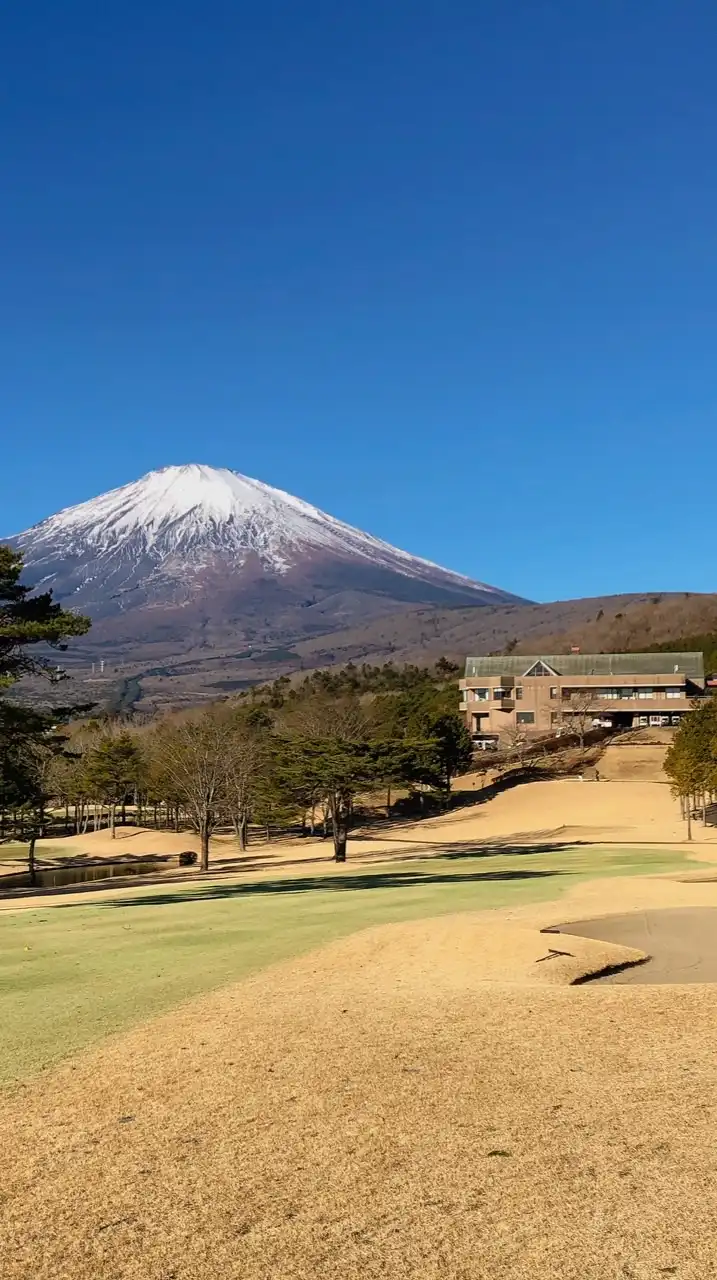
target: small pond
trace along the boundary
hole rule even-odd
[[[58,888],[70,885],[135,875],[145,875],[168,869],[176,860],[166,859],[162,861],[138,861],[37,868],[35,882],[35,888]],[[0,893],[15,889],[32,888],[28,871],[26,871],[0,876]]]

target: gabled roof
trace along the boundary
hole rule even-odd
[[[469,678],[485,676],[526,676],[537,662],[542,662],[559,676],[624,676],[677,674],[695,679],[704,679],[704,662],[702,652],[677,653],[653,652],[654,653],[528,655],[480,656],[466,658],[465,676]]]
[[[540,658],[532,662],[528,669],[522,673],[524,677],[552,675],[555,676],[559,674],[545,659]]]

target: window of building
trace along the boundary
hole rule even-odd
[[[508,696],[508,691],[502,688],[498,687],[493,689],[493,700],[497,700],[499,701]]]
[[[685,691],[681,688],[673,687],[669,687],[665,690],[665,694],[667,698],[679,698],[685,696]]]
[[[516,719],[518,724],[535,724],[535,713],[531,711],[523,711],[517,712]]]
[[[596,692],[598,697],[602,699],[619,699],[622,695],[622,690],[614,687],[599,689]]]
[[[516,700],[522,699],[523,695],[523,690],[522,686],[516,686],[514,691]]]
[[[549,693],[551,699],[556,699],[558,695],[558,688],[554,686],[550,688]]]
[[[654,690],[651,688],[639,688],[637,692],[638,699],[652,699],[654,696]]]
[[[542,660],[538,660],[529,670],[525,672],[525,677],[542,677],[557,674],[549,668]]]

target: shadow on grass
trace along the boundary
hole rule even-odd
[[[482,840],[479,845],[468,844],[464,841],[446,842],[439,844],[433,842],[399,841],[394,841],[397,846],[406,845],[389,852],[380,852],[374,855],[377,860],[401,862],[438,859],[448,860],[493,858],[500,856],[515,856],[547,855],[564,851],[571,851],[588,843],[583,841],[546,840],[529,842],[510,842],[503,839]],[[373,855],[362,850],[361,860],[365,861]],[[361,844],[363,840],[359,837],[351,843]]]
[[[467,873],[394,871],[307,876],[241,883],[197,884],[190,889],[179,889],[174,892],[112,899],[98,905],[106,909],[161,905],[180,905],[184,903],[284,894],[301,894],[309,892],[336,892],[446,885],[457,885],[541,879],[565,874],[557,870],[506,870]]]
[[[326,852],[311,858],[285,859],[277,863],[270,857],[246,855],[226,863],[210,866],[211,885],[206,884],[204,878],[195,869],[184,871],[168,866],[167,870],[143,875],[140,883],[128,876],[123,884],[106,880],[96,880],[61,886],[9,888],[0,889],[0,902],[53,896],[53,907],[82,905],[81,899],[86,893],[116,892],[124,888],[148,888],[169,883],[173,886],[196,885],[197,898],[205,898],[216,879],[265,871],[274,866],[282,874],[290,873],[293,868],[316,866],[336,868],[329,845]],[[416,862],[475,860],[487,858],[547,855],[575,849],[580,842],[553,841],[515,842],[498,839],[483,841],[477,845],[462,841],[424,844],[414,841],[395,841],[403,847],[387,851],[370,852],[371,838],[351,835],[351,844],[363,844],[360,859],[361,867],[389,863],[398,867]],[[311,880],[312,887],[372,887],[381,887],[381,879],[388,883],[390,873],[383,877],[374,872],[366,877],[368,883],[361,885],[359,872],[353,872],[350,857],[342,885],[336,871]],[[138,900],[143,903],[168,899],[182,901],[192,900],[195,890],[154,895]],[[233,885],[229,896],[242,891],[262,891],[251,882]],[[483,879],[508,879],[514,877],[507,872],[481,873]],[[301,891],[291,888],[304,882],[287,875],[285,892]],[[395,883],[408,885],[407,872],[397,871]],[[131,900],[122,899],[97,905],[125,905]],[[429,883],[429,873],[417,877],[415,883]],[[446,875],[445,883],[458,879],[453,875]],[[156,863],[163,861],[161,857],[146,860]],[[276,884],[276,880],[263,883]]]

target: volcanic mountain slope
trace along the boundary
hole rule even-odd
[[[417,604],[479,605],[508,603],[516,597],[409,554],[337,520],[298,498],[229,470],[191,465],[168,467],[60,513],[9,539],[25,556],[25,581],[52,589],[57,599],[92,616],[94,626],[85,653],[101,649],[114,659],[160,650],[178,653],[227,645],[286,643],[303,636],[325,633]]]
[[[354,663],[432,664],[442,655],[462,664],[467,654],[515,652],[567,652],[576,644],[585,652],[640,651],[660,644],[673,648],[705,648],[708,638],[702,632],[717,633],[717,596],[680,593],[611,596],[534,605],[518,604],[459,608],[413,607],[341,630],[335,630],[295,641],[290,649],[248,648],[243,652],[219,646],[211,651],[197,649],[153,666],[121,667],[111,678],[134,676],[141,682],[142,706],[146,709],[165,703],[176,705],[216,697],[283,674]],[[77,700],[90,696],[90,691],[77,688]],[[95,696],[103,696],[99,683]]]

